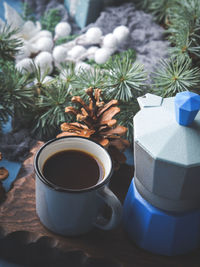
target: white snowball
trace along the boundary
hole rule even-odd
[[[48,37],[42,37],[38,39],[36,45],[36,46],[39,52],[40,51],[44,51],[51,52],[54,44],[52,39]]]
[[[75,46],[68,52],[68,56],[72,58],[72,59],[76,59],[81,56],[85,53],[86,53],[86,49],[82,46],[81,45],[77,45]]]
[[[55,39],[62,37],[64,37],[68,36],[71,32],[71,27],[69,23],[65,22],[61,22],[57,24],[55,28]]]
[[[52,38],[52,33],[50,31],[46,30],[42,30],[38,33],[38,37],[47,37]]]
[[[129,28],[125,26],[121,25],[123,26],[119,26],[114,29],[113,34],[117,39],[118,43],[119,44],[123,43],[127,38],[129,34]]]
[[[110,33],[106,35],[105,34],[103,41],[103,47],[106,48],[116,48],[118,44],[117,38],[111,33]]]
[[[52,39],[52,33],[50,31],[46,30],[42,30],[40,31],[33,37],[28,41],[31,43],[36,42],[39,38],[44,37],[48,37]]]
[[[88,29],[86,33],[86,39],[89,43],[93,44],[94,43],[99,43],[102,36],[102,32],[100,28],[98,27],[92,27]]]
[[[82,70],[86,70],[86,71],[91,69],[91,66],[88,64],[83,62],[79,62],[77,63],[76,64],[75,69],[75,73],[78,73],[82,71]]]
[[[102,64],[106,63],[107,59],[108,60],[110,56],[111,55],[109,50],[104,48],[101,48],[97,50],[95,54],[95,62],[98,64]]]
[[[31,53],[30,49],[29,48],[27,45],[23,45],[19,51],[16,56],[16,60],[19,61],[25,58],[26,58],[30,57]]]
[[[66,48],[65,48],[62,46],[55,46],[53,50],[53,57],[55,61],[60,62],[64,61],[67,55],[67,51]]]
[[[47,64],[49,65],[42,66],[40,70],[41,70],[41,75],[43,76],[44,74],[48,75],[46,74],[51,74],[53,70],[53,65],[51,64]]]
[[[87,58],[90,59],[94,59],[94,56],[96,52],[99,48],[96,46],[91,46],[87,51]]]
[[[36,56],[35,60],[35,64],[39,66],[40,66],[41,70],[43,68],[45,68],[51,65],[53,60],[52,56],[49,52],[43,51],[45,52],[41,52]]]
[[[33,68],[32,59],[28,58],[25,58],[23,59],[16,64],[16,69],[21,72],[23,73],[30,72],[30,74],[33,70]]]

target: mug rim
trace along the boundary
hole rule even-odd
[[[63,136],[61,137],[52,139],[48,141],[43,145],[39,149],[36,154],[34,158],[34,169],[37,176],[41,181],[43,183],[51,188],[51,189],[62,192],[75,193],[83,193],[95,190],[107,184],[110,179],[114,169],[113,168],[113,162],[111,157],[107,150],[100,144],[97,142],[88,138],[80,136]],[[94,185],[90,187],[88,187],[81,189],[70,189],[60,186],[57,185],[51,182],[46,178],[45,177],[40,170],[39,167],[38,160],[39,162],[39,157],[44,148],[54,142],[61,139],[67,139],[69,138],[77,138],[84,139],[86,140],[94,143],[101,147],[107,154],[111,161],[111,167],[109,172],[106,178],[101,181],[101,182]]]

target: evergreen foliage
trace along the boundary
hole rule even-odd
[[[192,63],[190,59],[186,57],[180,57],[180,56],[175,58],[171,58],[168,60],[161,60],[160,63],[155,71],[153,75],[153,79],[155,88],[155,92],[156,92],[164,97],[169,96],[173,96],[178,92],[179,92],[187,90],[194,90],[199,87],[198,86],[200,81],[200,73],[198,68],[196,67],[192,68]]]
[[[24,21],[26,21],[30,20],[34,22],[36,21],[36,18],[33,11],[27,2],[23,2],[22,5],[22,11],[21,16]]]
[[[2,65],[4,61],[13,61],[14,59],[15,54],[18,52],[23,44],[22,41],[16,38],[15,37],[15,33],[16,35],[18,31],[17,29],[11,30],[11,27],[8,25],[6,25],[1,28],[0,29],[0,57],[1,63]]]
[[[71,97],[70,93],[69,88],[66,83],[56,80],[53,82],[40,85],[40,95],[39,95],[36,103],[34,120],[32,124],[32,133],[36,136],[41,139],[46,139],[54,137],[59,132],[60,124],[67,120],[71,119],[70,115],[66,115],[64,111],[67,103],[70,101]]]
[[[17,117],[23,119],[26,115],[27,111],[31,109],[34,105],[33,98],[33,92],[30,86],[31,79],[29,75],[24,75],[17,71],[13,63],[9,62],[1,66],[0,79],[0,106],[1,110],[0,115],[0,121],[5,123],[8,119],[9,116]]]
[[[200,7],[199,0],[143,0],[138,2],[140,2],[140,6],[153,14],[156,20],[163,24],[164,23],[166,35],[171,44],[169,51],[170,59],[162,60],[152,76],[154,81],[155,93],[165,96],[173,96],[178,92],[186,90],[191,90],[199,93],[200,59]]]
[[[56,25],[61,21],[61,18],[59,10],[55,8],[51,9],[50,9],[44,13],[45,14],[41,17],[41,21],[42,29],[43,29],[47,30],[53,33]]]
[[[30,75],[21,73],[16,70],[13,62],[15,54],[17,53],[22,45],[21,41],[15,37],[17,30],[12,30],[7,26],[0,30],[0,124],[8,119],[9,116],[17,117],[23,121],[25,125],[31,127],[32,133],[42,139],[48,139],[54,137],[59,131],[60,124],[65,121],[71,122],[73,118],[65,113],[65,107],[70,105],[72,95],[80,95],[87,103],[86,95],[84,90],[89,87],[102,89],[103,102],[107,102],[111,99],[118,99],[121,111],[116,117],[119,124],[129,127],[127,137],[132,143],[132,118],[139,108],[135,99],[146,91],[147,89],[165,97],[173,96],[178,92],[186,90],[190,90],[199,93],[200,78],[200,40],[199,36],[200,22],[200,6],[198,0],[142,0],[139,5],[153,13],[156,19],[166,27],[166,36],[171,44],[169,51],[170,59],[162,60],[152,75],[153,87],[151,88],[146,85],[146,75],[141,65],[135,62],[135,51],[131,50],[112,56],[107,63],[99,66],[92,61],[88,61],[91,65],[91,70],[81,69],[77,72],[73,63],[64,64],[60,66],[59,71],[62,75],[54,77],[53,81],[45,82],[45,78],[46,74],[41,75],[40,69],[33,64],[34,73]],[[42,19],[42,28],[53,31],[55,26],[60,20],[59,11],[54,9],[44,15]]]

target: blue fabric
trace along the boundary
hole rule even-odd
[[[16,178],[21,167],[21,163],[17,162],[9,161],[2,159],[4,160],[0,161],[0,167],[2,167],[2,166],[6,168],[9,172],[9,174],[8,178],[3,181],[3,186],[7,193],[10,189],[12,184]]]
[[[7,123],[4,124],[2,128],[2,132],[5,134],[10,132],[12,128],[11,123],[11,117],[10,117]]]
[[[3,181],[3,186],[7,193],[9,191],[13,182],[16,178],[18,174],[21,167],[21,163],[19,162],[7,161],[9,160],[3,159],[4,160],[0,161],[0,167],[4,167],[9,171],[9,175],[7,179]],[[12,128],[11,123],[11,117],[8,122],[2,127],[3,129],[3,133],[5,133],[5,134],[11,131]]]

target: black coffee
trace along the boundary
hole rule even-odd
[[[101,162],[100,162],[91,155],[82,151],[76,150],[65,150],[56,153],[48,158],[44,164],[42,172],[45,178],[54,184],[62,187],[68,189],[82,189],[90,187],[96,184],[103,179],[104,175],[104,170]]]

